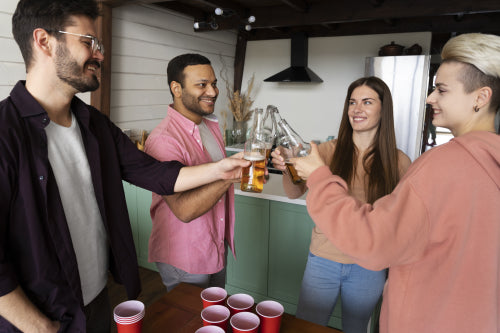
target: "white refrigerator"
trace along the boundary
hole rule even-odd
[[[408,55],[404,56],[391,56],[367,57],[365,64],[365,76],[375,76],[380,78],[389,86],[393,98],[395,131],[398,148],[407,154],[413,162],[420,155],[425,117],[426,99],[428,88],[429,76],[430,56],[424,55]]]

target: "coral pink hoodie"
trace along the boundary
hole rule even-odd
[[[307,182],[309,189],[307,205],[310,216],[327,237],[343,252],[351,256],[359,264],[369,269],[378,270],[389,267],[389,278],[385,289],[380,322],[381,332],[400,333],[451,333],[464,332],[485,333],[500,332],[500,136],[486,132],[470,132],[427,152],[415,161],[392,193],[376,201],[373,205],[361,203],[347,194],[347,184],[339,177],[332,175],[326,165],[312,173]]]

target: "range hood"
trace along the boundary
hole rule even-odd
[[[302,32],[294,33],[291,38],[291,66],[288,68],[264,80],[266,82],[323,82],[323,80],[307,67],[308,59],[308,40],[306,34]]]

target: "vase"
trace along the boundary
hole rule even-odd
[[[246,137],[247,125],[245,121],[236,121],[236,119],[233,123],[233,128],[232,132],[233,140],[233,144],[241,144],[245,143]]]

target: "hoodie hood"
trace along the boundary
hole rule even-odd
[[[468,133],[453,139],[467,150],[483,168],[500,190],[500,135],[493,133],[481,131]]]

